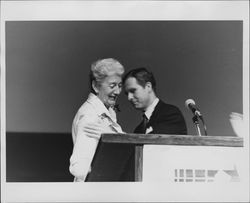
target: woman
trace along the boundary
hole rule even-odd
[[[91,92],[88,97],[87,101],[81,106],[76,115],[73,121],[72,130],[72,136],[74,145],[73,152],[70,159],[70,171],[73,176],[75,176],[75,182],[85,181],[88,174],[91,170],[91,163],[95,153],[98,143],[98,139],[94,138],[96,133],[98,134],[97,130],[93,130],[93,136],[90,136],[91,132],[86,128],[89,124],[96,125],[100,126],[100,133],[105,132],[119,133],[123,133],[121,128],[116,119],[116,114],[114,109],[116,102],[117,98],[121,92],[122,84],[122,75],[124,72],[124,68],[117,60],[110,58],[96,61],[91,65],[90,80],[91,88]]]

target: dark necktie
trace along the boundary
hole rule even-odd
[[[142,133],[144,133],[145,135],[147,127],[148,119],[145,114],[143,114],[143,118],[142,125],[141,124]]]

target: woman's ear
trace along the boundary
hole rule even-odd
[[[99,91],[97,86],[96,81],[92,81],[92,87],[96,94],[98,94]]]

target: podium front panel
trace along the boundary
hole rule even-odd
[[[91,165],[91,171],[88,175],[86,181],[87,182],[107,182],[124,181],[124,176],[123,178],[126,168],[127,170],[126,165],[131,155],[131,154],[135,152],[133,150],[134,146],[126,144],[127,145],[118,143],[117,144],[109,143],[99,142],[98,146]]]
[[[244,168],[243,148],[224,147],[204,146],[175,146],[161,145],[163,146],[155,145],[145,145],[143,151],[143,169],[142,182],[149,182],[151,181],[156,182],[212,182],[216,181],[231,182],[239,181],[243,179],[246,172]]]

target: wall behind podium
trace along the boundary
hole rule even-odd
[[[31,137],[43,133],[49,133],[59,135],[70,135],[73,117],[80,106],[86,99],[89,91],[88,76],[91,62],[101,58],[112,57],[117,59],[125,66],[126,70],[143,66],[150,68],[154,72],[157,82],[157,92],[159,97],[168,103],[178,106],[184,115],[188,128],[189,134],[196,134],[192,119],[192,114],[184,106],[185,100],[190,98],[194,99],[204,116],[208,130],[208,135],[235,136],[229,121],[229,113],[234,112],[243,113],[243,83],[242,78],[243,70],[242,55],[243,39],[243,21],[7,21],[6,26],[6,129],[8,133],[13,133],[17,136],[27,132]],[[118,102],[122,110],[118,115],[118,121],[126,132],[132,132],[141,117],[140,113],[134,110],[122,92]],[[10,150],[15,146],[7,143]]]
[[[89,91],[88,82],[88,75],[91,63],[96,59],[108,57],[113,57],[119,60],[125,67],[127,71],[133,68],[144,66],[151,68],[157,80],[157,87],[158,95],[166,102],[177,105],[183,113],[187,123],[189,134],[196,134],[192,121],[192,114],[185,108],[184,103],[186,99],[190,98],[194,99],[204,115],[209,135],[230,135],[234,134],[229,122],[229,115],[232,111],[242,113],[242,102],[243,98],[242,85],[242,42],[243,26],[242,21],[66,21],[17,21],[8,21],[6,25],[6,85],[7,131],[18,132],[70,132],[73,118],[77,110],[87,97]],[[119,100],[122,111],[118,114],[119,122],[125,131],[132,132],[136,124],[140,119],[140,114],[134,110],[127,101],[123,93]]]

